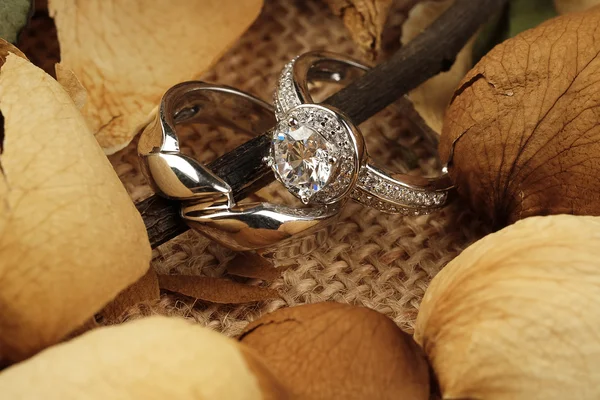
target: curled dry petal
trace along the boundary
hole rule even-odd
[[[600,7],[584,13],[568,14],[546,22],[499,45],[486,55],[464,79],[447,110],[439,149],[442,160],[450,162],[450,174],[460,194],[480,213],[499,225],[534,215],[569,213],[583,215],[600,215],[600,123],[600,20]]]
[[[151,252],[144,224],[116,174],[92,135],[72,100],[58,82],[26,60],[10,54],[0,70],[0,110],[4,118],[4,140],[0,163],[0,358],[18,360],[60,340],[83,323],[119,292],[144,274],[149,264]]]
[[[277,310],[251,323],[242,334],[239,340],[256,350],[295,398],[310,400],[315,399],[399,399],[424,400],[429,399],[429,376],[427,363],[421,350],[408,335],[401,330],[388,317],[366,308],[325,302]]]
[[[525,400],[536,399],[557,400],[567,399],[590,400],[600,398],[600,339],[598,332],[600,315],[600,218],[560,215],[528,218],[476,242],[450,263],[433,279],[425,294],[416,322],[415,338],[424,348],[435,372],[444,399],[498,399]]]
[[[190,0],[174,3],[170,0],[154,0],[150,6],[147,1],[137,0],[119,1],[115,0],[97,1],[49,0],[49,11],[56,23],[61,53],[61,64],[74,72],[88,92],[88,100],[82,112],[90,128],[105,151],[110,154],[121,149],[128,144],[169,87],[179,82],[196,78],[208,69],[249,26],[259,14],[263,0]]]
[[[234,258],[227,263],[226,268],[229,274],[241,277],[260,279],[267,282],[271,282],[281,276],[282,271],[286,269],[285,267],[275,267],[272,262],[257,254],[252,252],[238,252]]]
[[[181,275],[159,275],[158,278],[160,288],[166,290],[177,293],[197,299],[220,304],[236,304],[261,301],[280,297],[278,292],[274,289],[237,282],[228,279],[203,276]]]
[[[96,400],[112,399],[135,400],[142,399],[155,400],[174,399],[207,400],[235,399],[246,400],[284,400],[288,398],[283,388],[255,354],[244,346],[211,330],[190,324],[182,319],[159,317],[152,317],[120,325],[97,329],[69,342],[55,346],[0,373],[0,393],[7,399],[85,399]]]
[[[133,307],[142,303],[149,303],[160,300],[160,291],[157,274],[151,266],[146,273],[137,281],[122,291],[97,314],[95,319],[100,319],[104,325],[108,325],[117,323],[121,321],[121,316],[128,310]]]
[[[393,4],[393,0],[325,0],[334,14],[341,17],[353,40],[372,59],[374,59],[381,47],[382,34],[388,15]]]

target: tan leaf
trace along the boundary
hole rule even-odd
[[[499,226],[533,215],[559,214],[600,215],[600,126],[598,122],[600,111],[600,22],[600,7],[584,12],[557,17],[500,44],[484,57],[464,79],[455,94],[446,114],[439,148],[442,161],[450,161],[449,172],[459,192],[478,212]]]
[[[119,322],[119,317],[127,310],[139,303],[160,299],[160,292],[157,275],[154,269],[150,267],[144,276],[118,294],[116,298],[106,305],[98,314],[104,325],[108,325]]]
[[[65,67],[62,64],[58,63],[55,66],[56,80],[62,85],[66,91],[70,96],[75,104],[77,108],[81,110],[85,104],[87,99],[87,92],[83,86],[80,81],[71,70]]]
[[[234,304],[261,301],[280,297],[276,290],[235,282],[227,279],[223,279],[201,276],[175,275],[158,275],[160,288],[197,299],[222,304]]]
[[[151,110],[156,106],[164,92],[171,86],[179,82],[196,78],[210,67],[235,41],[249,26],[260,12],[263,0],[191,0],[174,3],[170,0],[154,0],[150,6],[147,1],[137,0],[120,1],[114,0],[99,1],[49,0],[49,11],[56,23],[61,52],[61,64],[73,71],[88,92],[88,101],[82,111],[90,128],[105,151],[110,154],[119,150],[128,144]]]
[[[336,303],[326,302],[281,309],[266,315],[248,325],[240,337],[241,342],[247,345],[258,353],[295,398],[308,400],[319,399],[376,399],[380,400],[395,399],[428,400],[430,395],[428,366],[424,354],[411,337],[398,328],[389,318],[370,309]]]
[[[595,6],[600,5],[600,0],[554,0],[555,6],[558,12],[561,14],[584,11]]]
[[[455,90],[462,79],[472,66],[472,51],[475,37],[474,35],[457,55],[455,60],[449,71],[443,72],[431,78],[409,93],[410,98],[415,108],[428,125],[439,135],[442,130],[444,114]],[[455,0],[432,0],[419,2],[410,12],[406,21],[403,26],[402,43],[405,44],[416,37],[453,4]]]
[[[191,324],[182,319],[155,316],[115,326],[99,328],[70,341],[53,347],[25,361],[3,371],[0,375],[0,391],[2,398],[14,400],[36,399],[55,400],[85,399],[94,400],[116,399],[127,400],[157,400],[174,399],[207,400],[237,399],[244,400],[284,400],[288,398],[287,392],[256,354],[235,341],[206,328]]]
[[[444,399],[461,399],[562,400],[566,399],[593,400],[600,398],[600,337],[597,330],[600,322],[600,217],[558,215],[527,218],[486,237],[472,245],[446,266],[432,281],[420,306],[415,329],[415,338],[423,347],[434,370]]]
[[[83,323],[119,292],[140,277],[148,268],[151,252],[144,224],[120,181],[69,96],[58,82],[27,61],[11,54],[0,70],[0,110],[4,118],[4,139],[3,152],[0,156],[0,283],[0,355],[11,360],[22,359],[60,340]]]
[[[281,276],[282,270],[283,269],[277,268],[269,261],[265,258],[255,253],[247,252],[239,252],[232,260],[228,262],[226,267],[229,274],[242,277],[260,279],[269,282],[274,280]]]
[[[381,38],[387,17],[393,3],[393,0],[325,0],[334,14],[341,17],[352,38],[369,57],[374,60],[381,47]]]

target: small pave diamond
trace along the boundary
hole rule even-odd
[[[281,73],[276,91],[275,90],[274,101],[277,120],[290,109],[300,104],[300,100],[296,92],[292,79],[292,70],[295,60],[294,59],[284,67]]]
[[[404,186],[399,182],[393,180],[381,172],[376,172],[369,168],[365,168],[361,173],[359,177],[359,187],[352,192],[352,197],[361,203],[387,213],[398,213],[406,215],[416,215],[427,214],[443,206],[447,198],[446,191],[436,192]]]
[[[273,136],[273,168],[287,188],[293,188],[301,199],[305,203],[328,183],[335,165],[332,161],[336,152],[335,147],[316,131],[304,125],[299,125],[296,123],[288,125],[286,129],[277,130]]]

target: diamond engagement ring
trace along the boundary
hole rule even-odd
[[[168,90],[163,97],[155,120],[143,129],[138,145],[138,153],[141,158],[143,171],[156,193],[163,197],[181,201],[181,215],[188,225],[208,237],[232,249],[240,251],[255,250],[275,258],[288,258],[307,253],[321,245],[327,237],[330,226],[336,219],[344,201],[331,204],[318,204],[311,207],[297,208],[269,203],[250,203],[238,204],[228,183],[195,159],[181,153],[177,129],[186,124],[205,124],[225,127],[257,136],[272,128],[276,123],[272,107],[263,101],[248,94],[228,87],[196,81],[180,83]]]
[[[427,178],[395,173],[375,166],[373,160],[369,158],[359,131],[342,113],[327,105],[314,103],[307,84],[321,81],[342,84],[347,84],[367,71],[368,67],[348,57],[330,52],[310,52],[299,56],[285,66],[280,76],[274,98],[276,116],[278,123],[273,133],[271,150],[268,161],[277,179],[306,204],[335,202],[347,194],[356,201],[384,212],[411,215],[425,214],[440,208],[446,203],[452,185],[446,173],[436,178]]]

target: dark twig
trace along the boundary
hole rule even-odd
[[[452,65],[456,55],[478,28],[495,12],[501,9],[507,0],[456,0],[454,4],[427,29],[387,60],[329,98],[324,102],[339,108],[358,125],[368,119],[426,80],[440,72],[448,70]],[[229,183],[233,189],[235,198],[241,198],[267,184],[274,179],[269,168],[262,162],[262,158],[267,155],[270,141],[266,135],[261,135],[212,162],[209,166],[214,172]],[[157,246],[180,234],[188,229],[179,216],[176,203],[153,196],[136,205],[146,224],[152,248]]]

